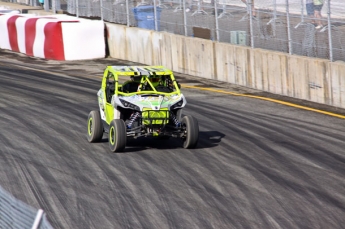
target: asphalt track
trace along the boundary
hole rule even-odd
[[[184,113],[197,117],[200,127],[200,140],[197,149],[189,150],[183,149],[179,140],[157,141],[147,138],[130,142],[124,153],[110,153],[106,135],[101,143],[89,144],[86,139],[86,118],[91,109],[97,109],[96,93],[100,85],[100,76],[105,65],[122,65],[131,63],[108,59],[78,62],[58,62],[41,60],[0,50],[0,183],[2,187],[33,207],[41,208],[47,213],[48,219],[54,228],[146,228],[150,229],[181,228],[237,228],[288,228],[345,228],[345,128],[342,110],[338,110],[338,117],[247,96],[263,96],[265,94],[225,84],[215,84],[186,76],[179,76],[180,82],[184,85],[182,89],[188,102]],[[332,115],[334,108],[318,107],[314,103],[315,109],[324,109]],[[287,98],[273,97],[277,102]],[[208,90],[195,89],[195,85],[202,87]],[[226,93],[246,94],[241,96]]]

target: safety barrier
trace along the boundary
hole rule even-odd
[[[94,21],[74,18],[61,15],[44,16],[40,17],[32,15],[22,14],[0,14],[0,30],[4,36],[0,36],[0,48],[23,53],[28,55],[47,59],[58,60],[76,60],[100,58],[105,57],[104,24],[102,21]]]
[[[52,229],[52,227],[48,221],[45,214],[41,209],[37,210],[34,208],[15,198],[0,186],[0,228],[7,229],[5,228],[24,229]]]

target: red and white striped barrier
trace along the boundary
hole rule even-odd
[[[59,16],[55,15],[42,17],[32,15],[18,14],[4,14],[0,16],[0,48],[7,49],[26,54],[26,55],[55,60],[76,60],[102,58],[105,56],[104,21],[95,21],[63,16]]]

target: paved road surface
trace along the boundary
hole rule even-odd
[[[207,229],[252,228],[304,228],[345,228],[345,120],[281,105],[265,101],[188,89],[182,89],[188,101],[185,113],[197,117],[200,125],[200,142],[197,149],[185,150],[177,140],[159,142],[145,139],[130,142],[124,153],[110,153],[105,135],[103,143],[89,144],[86,140],[86,121],[89,111],[97,108],[96,93],[100,84],[100,75],[106,64],[117,65],[132,64],[109,59],[78,62],[61,62],[40,60],[8,52],[0,51],[1,58],[0,63],[0,184],[15,196],[34,207],[44,209],[54,228],[74,229],[145,228],[152,229],[177,228],[203,228]],[[224,84],[218,86],[210,81],[200,81],[193,77],[179,76],[181,83],[191,85],[195,84],[232,91],[261,94],[254,91]]]

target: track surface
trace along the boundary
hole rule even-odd
[[[54,228],[146,228],[150,229],[177,228],[262,228],[266,229],[273,228],[345,228],[345,120],[265,101],[188,89],[182,89],[188,101],[185,113],[195,116],[199,120],[200,130],[200,140],[197,150],[184,150],[178,140],[156,142],[148,138],[130,142],[124,153],[110,153],[106,135],[102,143],[90,144],[86,141],[86,118],[91,109],[97,109],[96,93],[100,85],[102,71],[106,65],[118,65],[131,64],[108,59],[79,62],[58,62],[41,60],[1,51],[0,70],[0,185],[18,198],[36,208],[41,208],[47,213],[48,219]],[[200,83],[194,78],[180,77],[182,83]],[[226,90],[241,90],[230,86]]]

